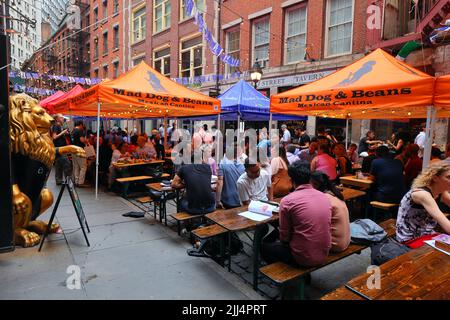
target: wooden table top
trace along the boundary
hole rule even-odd
[[[381,270],[381,289],[369,289],[367,286],[367,278],[374,275],[365,273],[350,281],[348,285],[370,298],[380,300],[413,300],[417,299],[426,300],[450,300],[450,256],[447,255],[425,244],[421,248],[415,249],[392,260],[380,266]]]
[[[366,179],[359,179],[355,177],[357,176],[343,176],[345,177],[340,177],[340,182],[344,185],[348,185],[355,186],[360,188],[367,189],[374,183],[372,180]]]
[[[269,222],[278,220],[279,214],[273,214],[269,219],[262,221],[254,221],[238,214],[248,210],[248,206],[242,206],[236,208],[225,210],[218,210],[211,213],[205,215],[208,219],[230,231],[237,231],[249,229],[253,228],[259,225],[265,224]],[[274,202],[280,203],[281,198],[277,198],[279,199],[274,199]]]
[[[146,184],[146,187],[152,189],[156,191],[162,192],[162,191],[174,191],[174,189],[170,187],[164,187],[164,190],[163,189],[163,187],[160,182],[154,182],[156,183],[152,183]]]
[[[344,197],[344,199],[345,201],[350,200],[366,195],[366,192],[359,190],[343,187],[341,191]]]
[[[119,168],[129,167],[134,166],[145,165],[162,164],[166,161],[163,160],[154,160],[146,162],[128,163],[113,163],[113,166]]]

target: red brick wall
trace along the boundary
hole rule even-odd
[[[108,78],[113,79],[113,61],[117,59],[119,60],[119,75],[122,71],[123,57],[123,52],[125,43],[123,37],[123,30],[124,26],[123,21],[123,13],[127,14],[127,11],[123,11],[123,1],[119,0],[119,13],[113,17],[113,0],[108,0],[107,11],[108,20],[103,23],[99,23],[97,28],[93,28],[94,20],[94,8],[98,6],[98,20],[101,21],[104,15],[103,10],[103,2],[100,0],[91,1],[90,12],[90,23],[92,26],[90,29],[90,63],[91,61],[90,71],[91,77],[93,77],[94,71],[97,67],[99,70],[99,77],[103,79],[103,65],[108,63]],[[116,23],[119,24],[119,44],[118,49],[113,50],[114,42],[114,32],[113,27]],[[108,35],[107,39],[108,45],[108,52],[104,57],[103,52],[103,32],[108,29]],[[99,48],[98,53],[98,59],[94,61],[94,51],[95,45],[94,41],[97,36]]]
[[[269,67],[283,66],[284,44],[284,9],[280,6],[284,1],[273,1],[265,0],[253,1],[227,0],[223,2],[222,15],[222,26],[241,17],[244,18],[240,28],[241,54],[241,65],[240,69],[243,71],[250,69],[252,38],[251,23],[248,19],[249,15],[270,7],[272,7],[272,11],[270,14],[270,26],[271,38]],[[324,55],[325,27],[326,21],[326,6],[327,0],[307,0],[299,4],[307,4],[307,42],[310,52],[311,57],[315,59],[322,59]],[[353,45],[353,53],[359,53],[364,52],[366,35],[366,20],[367,0],[355,0],[354,10]],[[222,36],[222,45],[225,46],[224,33]]]

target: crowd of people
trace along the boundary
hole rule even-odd
[[[441,157],[422,173],[420,153],[421,147],[403,135],[395,134],[389,142],[377,140],[373,131],[368,132],[359,145],[351,144],[348,149],[332,135],[330,131],[321,129],[316,137],[310,137],[301,128],[291,135],[286,127],[282,125],[279,145],[274,146],[268,138],[266,129],[259,132],[257,160],[252,162],[247,139],[242,147],[235,141],[233,153],[224,151],[224,157],[218,163],[216,191],[211,188],[212,168],[203,156],[203,163],[183,163],[172,181],[172,187],[187,189],[180,210],[194,214],[206,214],[220,208],[228,209],[248,205],[252,200],[271,201],[276,198],[281,198],[278,224],[273,224],[274,229],[263,238],[262,257],[268,262],[280,261],[294,265],[315,266],[324,263],[329,253],[344,251],[350,243],[350,228],[349,213],[342,194],[337,186],[340,176],[354,175],[353,164],[362,164],[362,171],[375,182],[370,197],[379,201],[400,204],[397,226],[397,239],[408,244],[422,237],[434,234],[438,224],[446,233],[450,232],[450,223],[438,205],[450,205],[450,153],[448,147],[446,160]]]
[[[368,196],[373,200],[399,204],[397,223],[397,240],[413,246],[422,240],[435,234],[437,226],[450,234],[450,223],[443,213],[450,204],[450,144],[445,153],[434,147],[430,167],[422,171],[424,132],[420,133],[413,141],[407,133],[395,133],[388,142],[377,139],[373,131],[368,131],[358,145],[352,143],[347,150],[342,142],[335,138],[330,130],[320,128],[316,136],[310,137],[303,128],[297,128],[292,136],[286,125],[281,127],[279,143],[273,143],[266,129],[260,130],[257,143],[257,157],[252,158],[249,138],[238,141],[236,137],[231,149],[228,143],[224,148],[224,157],[216,162],[213,145],[217,137],[217,128],[208,129],[207,125],[197,125],[193,134],[188,136],[191,142],[192,153],[191,160],[179,165],[171,183],[171,187],[185,190],[180,205],[182,211],[193,214],[206,214],[221,208],[228,209],[247,205],[252,201],[270,201],[281,198],[278,224],[273,224],[273,230],[264,237],[262,248],[262,256],[267,262],[280,261],[296,265],[313,266],[324,263],[329,253],[344,251],[350,243],[350,228],[349,213],[342,194],[337,186],[340,177],[355,174],[354,165],[361,165],[361,174],[375,182]],[[153,130],[151,135],[133,133],[129,136],[122,130],[101,132],[99,142],[99,170],[109,174],[109,187],[116,177],[113,164],[126,158],[151,159],[164,158],[164,126]],[[95,158],[96,135],[88,132],[82,122],[78,121],[70,135],[64,125],[64,117],[56,114],[52,134],[56,147],[71,143],[84,148],[93,146]],[[63,175],[74,175],[76,185],[83,186],[87,167],[85,158],[72,157],[72,165],[66,156],[59,156],[55,163],[55,175],[57,184],[62,183]],[[172,145],[184,139],[174,125],[169,134],[177,136],[169,140]]]

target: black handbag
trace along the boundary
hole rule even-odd
[[[371,246],[371,261],[372,265],[376,265],[378,266],[384,263],[410,251],[411,249],[395,240],[391,238],[387,238],[382,241]]]

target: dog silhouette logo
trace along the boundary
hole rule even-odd
[[[359,81],[360,79],[373,70],[373,66],[377,63],[376,62],[371,60],[366,62],[355,72],[350,72],[347,78],[340,82],[337,86],[337,87],[348,86],[353,84]]]
[[[167,92],[167,91],[162,85],[160,81],[156,75],[153,72],[149,71],[147,72],[148,78],[146,78],[152,88],[156,91],[161,92]]]

